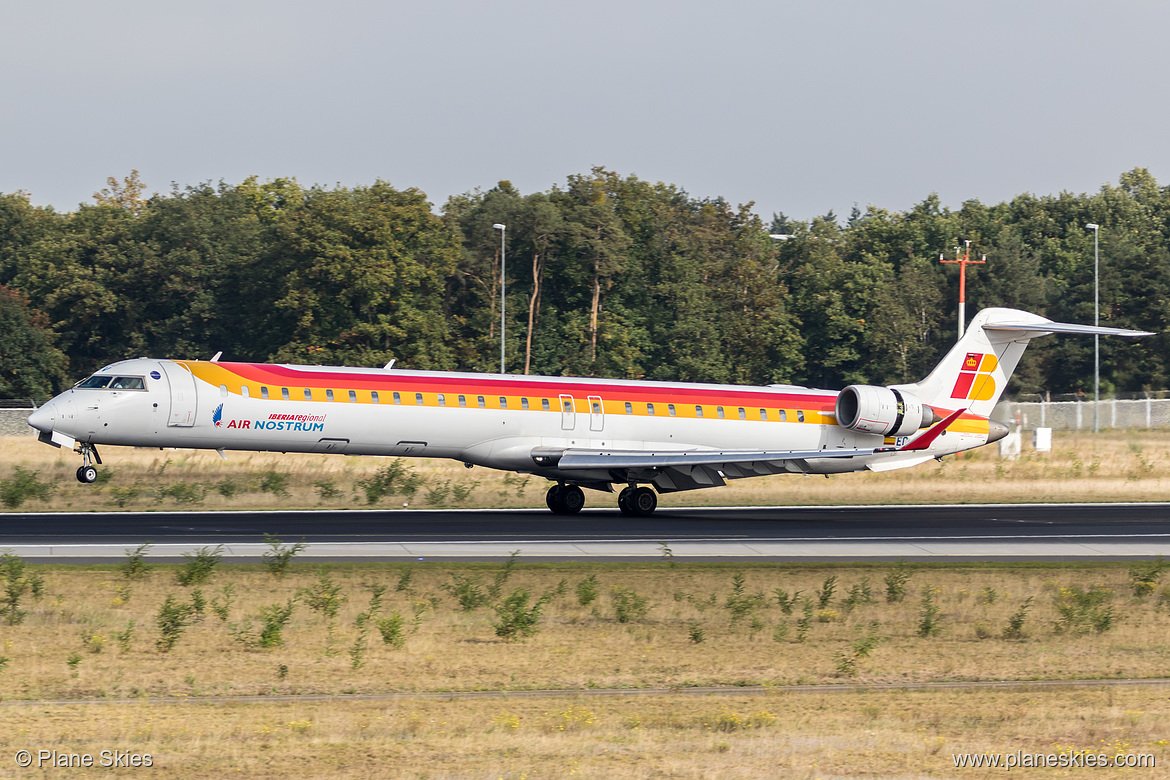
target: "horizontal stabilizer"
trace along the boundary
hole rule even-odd
[[[984,330],[1003,331],[1012,331],[1037,335],[1049,333],[1058,333],[1084,335],[1102,335],[1136,337],[1155,335],[1154,333],[1120,328],[1049,322],[1035,322],[1031,323],[989,323],[981,325]]]

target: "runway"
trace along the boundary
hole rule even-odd
[[[571,517],[555,516],[545,510],[379,510],[271,512],[24,513],[0,514],[0,546],[30,560],[71,562],[120,560],[125,550],[150,541],[152,559],[176,558],[199,547],[223,544],[225,559],[256,560],[266,549],[265,532],[288,542],[303,540],[308,544],[301,560],[498,560],[517,550],[525,560],[620,559],[732,560],[736,559],[830,561],[875,559],[946,560],[1080,559],[1125,560],[1170,554],[1170,503],[1150,504],[1087,504],[664,508],[648,518],[626,518],[615,510],[591,509]]]

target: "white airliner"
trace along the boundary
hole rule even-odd
[[[86,484],[96,480],[97,444],[252,451],[313,452],[442,458],[545,477],[556,483],[547,492],[548,507],[558,514],[574,514],[584,506],[583,487],[609,492],[619,484],[618,507],[627,515],[649,515],[657,506],[657,494],[725,485],[726,479],[781,473],[823,474],[904,468],[999,440],[1009,428],[988,418],[1030,338],[1056,333],[1143,336],[1147,332],[1059,323],[1022,311],[1001,308],[981,310],[964,335],[926,379],[916,384],[885,387],[855,385],[838,392],[787,385],[745,386],[338,367],[258,364],[140,358],[107,366],[36,410],[27,420],[45,442],[78,450],[84,459],[76,478]]]

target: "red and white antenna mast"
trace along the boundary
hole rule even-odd
[[[958,338],[960,339],[964,336],[965,324],[965,272],[967,264],[982,264],[986,262],[986,255],[983,255],[981,260],[970,260],[969,255],[970,240],[964,240],[965,247],[963,255],[959,255],[960,249],[956,246],[956,260],[945,260],[940,252],[940,263],[960,263],[960,277],[958,319]]]

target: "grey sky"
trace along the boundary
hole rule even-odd
[[[855,203],[903,211],[935,190],[951,208],[970,197],[994,203],[1021,193],[1091,192],[1133,166],[1147,167],[1165,185],[1170,177],[1169,108],[1164,85],[1170,69],[1170,4],[1159,2],[954,2],[895,0],[890,2],[633,0],[584,2],[375,2],[91,0],[38,3],[7,1],[0,19],[0,192],[29,191],[34,202],[70,211],[106,183],[136,167],[152,192],[207,181],[294,176],[303,184],[369,184],[379,178],[424,190],[438,207],[448,196],[509,179],[524,193],[543,190],[595,165],[682,187],[694,196],[753,202],[763,218],[778,210],[803,220],[833,209],[843,217]]]

